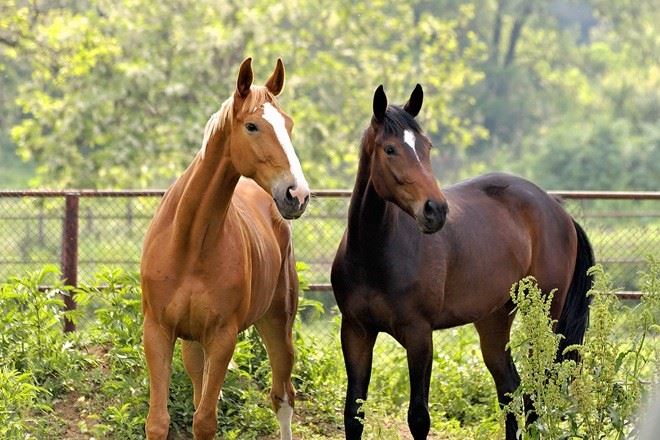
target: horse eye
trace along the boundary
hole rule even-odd
[[[258,126],[257,128],[256,124],[248,122],[248,123],[245,124],[245,128],[246,128],[248,132],[254,132],[258,131]]]
[[[388,155],[393,155],[397,152],[396,151],[394,147],[395,146],[390,145],[386,145],[384,149],[385,153]]]

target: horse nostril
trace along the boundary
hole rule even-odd
[[[427,200],[424,205],[424,214],[426,217],[430,217],[434,216],[437,212],[438,208],[438,205],[434,202],[430,200]]]
[[[286,198],[285,202],[292,207],[296,207],[301,208],[305,205],[309,198],[310,192],[305,185],[292,185],[287,188],[286,193]]]
[[[293,196],[292,192],[295,191],[296,187],[294,186],[289,186],[286,191],[286,196],[287,200],[291,201],[295,199],[295,196]]]

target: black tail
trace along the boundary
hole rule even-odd
[[[562,355],[564,349],[570,345],[582,343],[588,322],[589,308],[591,297],[586,294],[592,288],[593,276],[587,274],[587,270],[595,264],[592,247],[583,229],[577,222],[573,221],[577,234],[577,252],[574,273],[556,329],[556,333],[561,334],[565,337],[560,341],[556,358],[557,362],[567,359],[572,359],[579,363],[579,355],[574,349]]]

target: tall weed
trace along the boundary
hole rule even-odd
[[[583,345],[567,348],[579,350],[582,361],[578,366],[574,361],[555,362],[555,354],[560,338],[552,332],[553,322],[548,315],[552,294],[542,293],[532,278],[526,278],[512,288],[512,297],[519,314],[510,343],[521,377],[521,387],[512,394],[513,400],[506,410],[516,415],[519,420],[520,434],[523,439],[553,439],[572,438],[595,439],[616,439],[634,437],[639,423],[639,404],[652,385],[658,383],[658,328],[660,285],[658,281],[660,266],[656,260],[650,259],[648,271],[642,276],[645,296],[639,304],[632,308],[626,307],[616,298],[610,277],[599,265],[589,270],[595,277],[595,283],[589,294],[593,297],[590,312],[590,320]],[[526,426],[523,399],[525,395],[529,396],[538,419]],[[622,325],[628,328],[624,338],[620,329]]]

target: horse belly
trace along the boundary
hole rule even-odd
[[[449,278],[446,285],[444,306],[436,324],[438,328],[449,328],[475,322],[489,315],[507,303],[510,299],[510,287],[526,275],[526,271],[522,268],[509,268],[505,269],[497,265],[493,265],[491,271],[472,271],[470,276],[454,277]]]
[[[242,330],[257,322],[270,308],[273,302],[276,293],[277,283],[279,276],[279,271],[267,270],[263,270],[252,274],[252,283],[250,295],[250,305],[247,313],[243,321]]]
[[[246,276],[248,284],[245,298],[247,309],[241,323],[241,328],[245,329],[261,318],[270,308],[277,290],[278,282],[282,268],[282,252],[275,238],[270,230],[259,237],[255,237],[250,244],[250,256]]]

